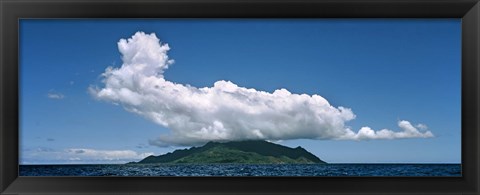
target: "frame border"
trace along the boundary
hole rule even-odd
[[[301,0],[159,0],[124,1],[116,0],[69,0],[65,1],[55,0],[0,0],[0,141],[0,194],[7,194],[130,194],[134,193],[143,194],[157,193],[168,194],[357,194],[473,194],[480,194],[480,114],[480,5],[479,0]],[[174,18],[462,18],[462,105],[462,177],[328,177],[165,177],[18,177],[18,171],[19,106],[18,95],[18,43],[19,19],[27,18],[164,18]]]

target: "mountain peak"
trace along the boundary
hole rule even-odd
[[[246,140],[244,141],[239,141],[221,142],[211,141],[200,147],[194,147],[187,149],[173,151],[173,152],[158,156],[150,156],[138,162],[139,163],[211,163],[237,163],[260,164],[295,164],[318,163],[325,163],[316,156],[301,147],[292,148],[262,140]]]

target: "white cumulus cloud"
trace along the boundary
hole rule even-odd
[[[169,45],[161,43],[155,34],[146,34],[142,32],[138,32],[129,39],[121,39],[117,44],[122,57],[123,63],[120,68],[108,67],[102,75],[104,87],[93,86],[89,88],[90,93],[97,99],[121,105],[128,111],[142,116],[155,123],[169,129],[169,133],[160,135],[156,138],[149,140],[150,144],[159,146],[176,145],[195,145],[214,140],[219,141],[254,139],[276,140],[299,139],[341,139],[354,140],[377,139],[414,138],[433,137],[431,132],[421,132],[407,121],[399,121],[399,127],[403,130],[398,132],[385,129],[376,132],[368,127],[363,127],[356,134],[345,123],[356,118],[355,114],[349,108],[332,106],[327,100],[319,95],[293,94],[286,89],[278,89],[272,92],[262,91],[251,88],[241,87],[230,81],[220,80],[216,82],[210,87],[196,87],[186,84],[179,84],[164,79],[163,72],[175,62],[168,57],[167,53],[170,49]],[[426,130],[426,125],[416,126],[422,130]]]
[[[429,131],[421,132],[408,121],[403,120],[398,122],[398,125],[402,131],[398,131],[398,132],[386,129],[384,129],[377,131],[374,130],[369,127],[363,127],[356,133],[350,132],[339,139],[369,140],[367,139],[388,139],[411,138],[429,138],[435,136]],[[426,126],[421,124],[417,125],[417,127],[422,130],[426,130]]]

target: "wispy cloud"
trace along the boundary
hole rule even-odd
[[[175,62],[168,57],[167,53],[170,49],[169,44],[162,44],[155,34],[146,34],[142,32],[138,32],[129,39],[121,39],[117,44],[122,57],[123,63],[120,68],[108,67],[102,75],[104,87],[93,86],[88,89],[95,98],[123,106],[127,111],[140,115],[154,122],[171,130],[170,134],[164,134],[149,141],[151,145],[163,146],[174,145],[196,145],[213,140],[230,140],[263,139],[269,140],[308,139],[364,140],[373,139],[424,138],[434,136],[430,131],[421,132],[417,128],[426,130],[426,125],[418,125],[416,129],[407,121],[399,121],[400,131],[384,130],[376,131],[364,126],[357,132],[353,131],[345,124],[357,117],[350,108],[340,106],[336,107],[330,104],[326,99],[319,95],[293,94],[286,89],[278,89],[272,92],[262,91],[251,88],[241,87],[230,81],[221,80],[214,83],[212,87],[197,88],[187,84],[179,84],[164,79],[163,72]]]
[[[125,160],[142,159],[148,156],[153,155],[153,153],[138,153],[134,151],[130,150],[100,150],[81,148],[72,148],[74,149],[69,149],[65,150],[67,155],[70,157],[72,157],[84,160],[99,160],[116,161]]]
[[[101,150],[89,148],[72,148],[61,150],[55,150],[50,148],[42,147],[37,148],[24,150],[21,161],[24,162],[35,162],[40,163],[44,162],[57,163],[117,163],[123,163],[140,160],[146,157],[155,154],[151,152],[140,153],[132,150]]]
[[[49,92],[47,95],[48,98],[53,99],[63,99],[66,97],[62,94],[57,92]]]

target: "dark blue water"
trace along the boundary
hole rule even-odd
[[[186,164],[182,165],[164,164],[147,164],[143,165],[20,165],[20,176],[461,176],[461,164],[328,164],[324,165],[312,164],[290,164],[268,165],[234,164]]]

